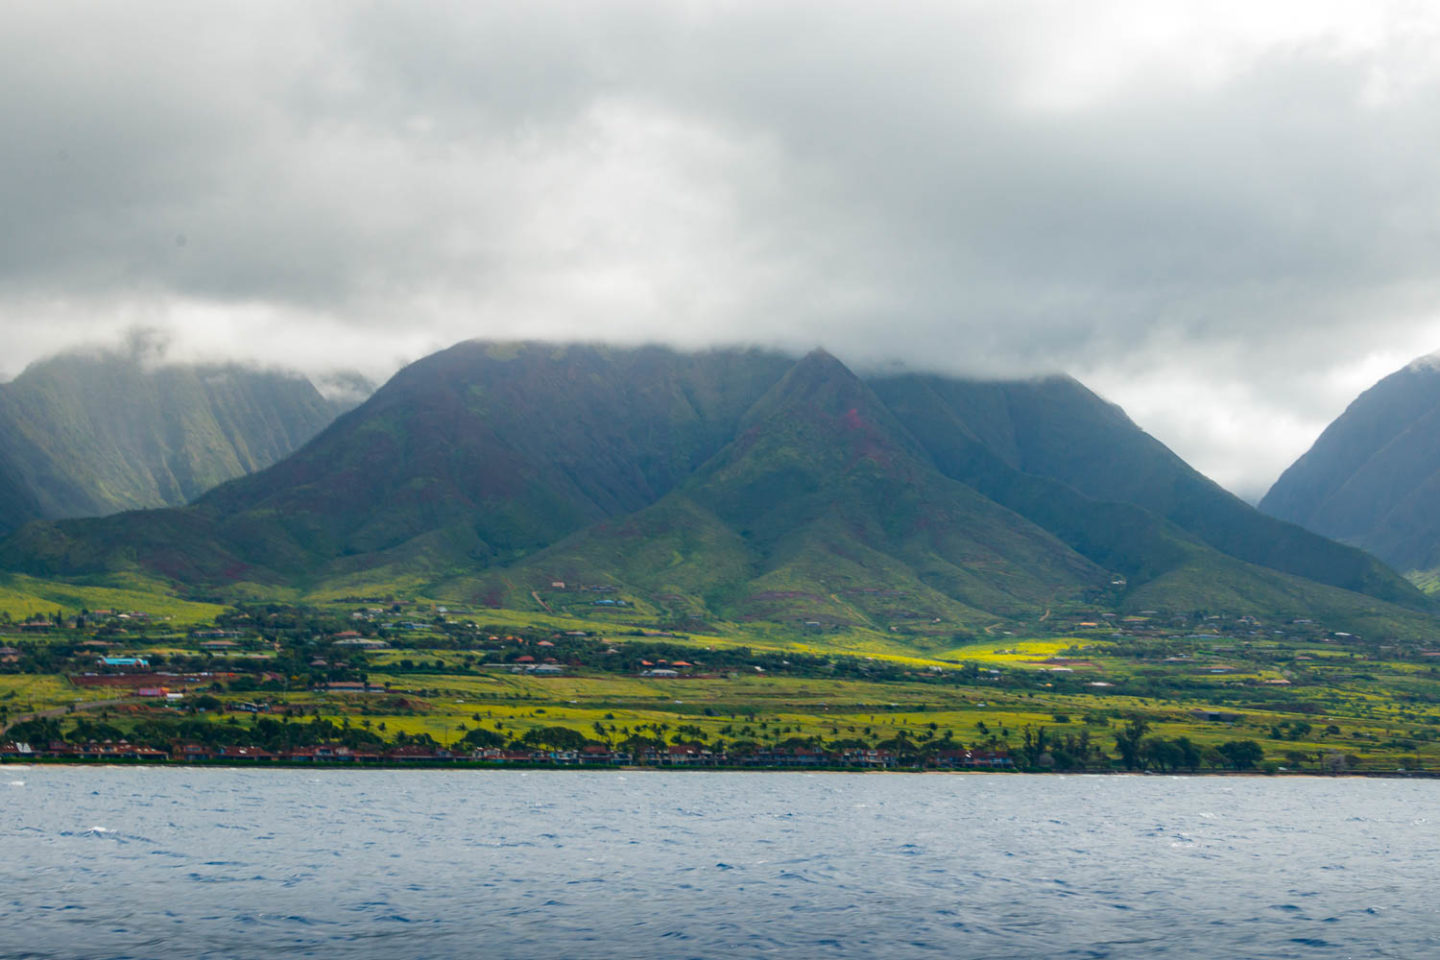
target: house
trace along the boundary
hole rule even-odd
[[[477,759],[489,762],[504,763],[525,763],[534,762],[536,755],[528,751],[510,750],[495,748],[484,748],[474,752],[472,756]]]
[[[990,751],[975,750],[966,752],[970,755],[965,760],[964,765],[970,767],[989,767],[994,768],[1013,767],[1013,759],[1007,754],[997,751]]]
[[[660,758],[661,762],[670,765],[695,765],[707,762],[711,759],[711,752],[692,744],[672,744]]]
[[[384,688],[374,686],[362,681],[330,681],[325,684],[323,689],[330,693],[363,694],[384,693]]]
[[[384,755],[386,760],[408,762],[453,759],[452,753],[444,748],[439,748],[412,744],[393,747],[386,751]]]
[[[804,747],[789,748],[775,747],[761,749],[745,760],[746,764],[754,766],[787,767],[823,766],[831,762],[830,755],[816,748]]]
[[[651,678],[674,678],[680,676],[677,670],[665,668],[656,668],[643,671],[640,676]]]
[[[840,757],[841,762],[846,765],[873,768],[887,768],[894,767],[897,762],[896,756],[889,751],[866,748],[864,749],[854,749],[843,752]]]
[[[97,662],[101,665],[107,667],[149,669],[149,664],[145,659],[137,657],[119,657],[101,656]]]
[[[583,764],[609,764],[615,756],[608,746],[597,744],[588,744],[579,751],[579,762]]]

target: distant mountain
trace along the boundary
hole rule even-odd
[[[1312,447],[1283,474],[1259,504],[1261,510],[1333,538],[1365,548],[1402,571],[1428,571],[1440,567],[1440,366],[1434,358],[1422,358],[1382,380],[1355,400],[1319,437]]]
[[[67,354],[34,364],[11,382],[0,385],[0,531],[12,529],[29,519],[96,516],[132,509],[182,505],[223,481],[266,467],[294,451],[333,419],[340,410],[302,377],[233,366],[150,365],[126,354]]]
[[[1358,616],[1429,607],[1423,595],[1372,557],[1259,513],[1202,477],[1106,403],[1069,378],[987,384],[932,375],[862,379],[821,350],[798,361],[758,350],[706,352],[468,342],[415,363],[289,458],[212,490],[187,508],[33,525],[0,544],[0,567],[54,577],[137,568],[205,588],[286,586],[334,592],[397,583],[498,605],[533,606],[554,581],[589,585],[664,617],[862,625],[969,624],[1042,616],[1050,606],[1083,598],[1116,606]]]

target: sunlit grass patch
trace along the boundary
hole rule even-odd
[[[0,610],[17,621],[35,614],[49,614],[58,611],[67,616],[77,615],[82,609],[99,610],[139,611],[179,624],[208,622],[225,610],[224,606],[180,599],[169,593],[159,584],[120,577],[107,583],[77,583],[39,579],[20,574],[0,574]]]

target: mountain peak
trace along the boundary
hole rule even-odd
[[[865,410],[883,406],[861,379],[839,360],[825,350],[817,348],[798,360],[747,415],[746,420],[751,423],[779,415],[793,416],[803,411],[839,417],[857,409]]]
[[[832,379],[859,382],[859,378],[842,362],[823,348],[816,347],[797,361],[791,371],[791,376],[803,380],[823,380]]]
[[[825,350],[816,348],[798,361],[747,413],[741,429],[753,441],[758,432],[777,432],[793,444],[812,444],[815,456],[838,456],[847,461],[863,458],[886,464],[925,462],[926,456],[871,388],[843,363]]]
[[[1440,372],[1440,350],[1414,359],[1406,367],[1406,371],[1429,373]]]

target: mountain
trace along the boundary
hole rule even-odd
[[[130,509],[181,505],[223,481],[266,467],[297,449],[337,416],[338,409],[302,377],[230,366],[150,365],[129,354],[67,354],[34,364],[0,389],[0,531],[14,529],[27,520],[104,515]]]
[[[640,588],[644,595],[669,598],[670,614],[745,620],[809,620],[829,625],[1020,616],[1106,584],[1109,575],[1042,529],[944,474],[867,385],[831,356],[817,351],[798,362],[745,414],[732,441],[670,493],[642,512],[595,525],[521,564],[520,583],[557,579]]]
[[[0,448],[0,534],[16,529],[25,523],[43,516],[41,506],[19,470],[4,450]]]
[[[783,357],[740,351],[685,355],[659,349],[613,350],[597,347],[464,343],[405,367],[362,406],[339,419],[295,455],[265,471],[220,486],[184,510],[115,517],[87,524],[59,524],[36,533],[32,567],[87,570],[130,561],[184,582],[250,579],[273,582],[335,578],[353,571],[430,576],[500,563],[529,553],[598,520],[631,512],[653,502],[717,451],[732,435],[741,416],[792,364]]]
[[[1434,358],[1423,358],[1385,378],[1357,398],[1318,438],[1312,447],[1283,474],[1259,504],[1261,510],[1330,537],[1363,547],[1402,571],[1428,571],[1440,567],[1440,366]]]
[[[1020,382],[985,382],[905,375],[876,381],[874,388],[950,474],[1052,530],[1068,530],[1067,541],[1109,568],[1146,582],[1177,566],[1181,554],[1194,558],[1194,545],[1245,563],[1394,602],[1415,602],[1414,591],[1404,581],[1367,554],[1262,514],[1199,473],[1131,421],[1120,408],[1105,401],[1068,376]]]
[[[1140,607],[1391,618],[1429,607],[1422,594],[1370,556],[1259,513],[1199,475],[1109,404],[1067,378],[994,384],[919,374],[862,379],[822,350],[798,360],[760,351],[720,350],[686,355],[665,349],[471,342],[415,362],[296,453],[263,471],[228,482],[183,508],[31,525],[0,544],[0,568],[56,577],[137,569],[205,589],[346,591],[393,583],[496,605],[534,607],[554,582],[581,584],[661,618],[743,620],[896,628],[896,624],[968,624],[1028,618],[1077,599]]]

